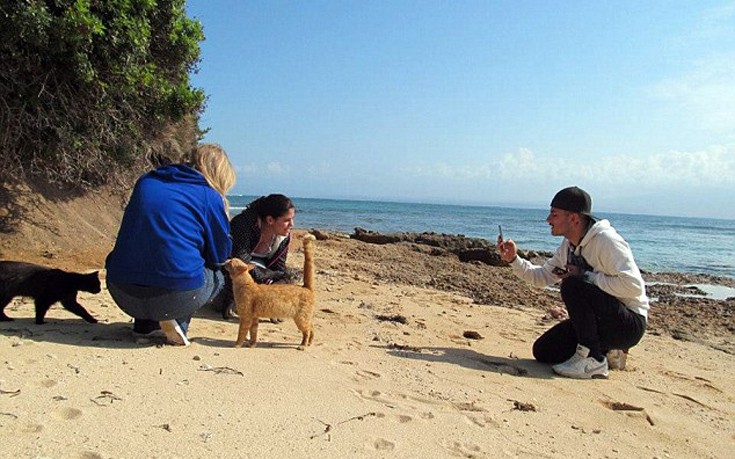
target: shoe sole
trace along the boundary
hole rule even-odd
[[[569,373],[557,372],[555,373],[559,375],[567,378],[574,379],[609,379],[609,374],[581,374],[577,373],[573,374]]]
[[[558,368],[556,366],[552,366],[552,370],[558,375],[568,378],[573,379],[609,379],[609,371],[605,371],[604,373],[599,373],[595,372],[600,370],[598,368],[594,371],[589,373],[570,372],[565,368]]]
[[[161,329],[164,333],[169,344],[180,346],[188,346],[191,344],[190,342],[178,324],[175,320],[169,320],[165,321],[161,321],[159,322]]]
[[[132,331],[132,336],[137,339],[142,339],[161,338],[165,338],[166,336],[163,330],[155,330],[147,333],[133,332]]]

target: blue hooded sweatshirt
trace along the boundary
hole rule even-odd
[[[215,269],[226,260],[230,253],[229,222],[221,195],[211,187],[200,173],[191,167],[181,164],[174,164],[161,167],[144,175],[138,180],[125,210],[114,248],[106,260],[107,280],[117,283],[159,287],[175,290],[194,290],[204,285],[204,267]]]

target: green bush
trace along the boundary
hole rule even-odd
[[[120,172],[153,160],[175,159],[181,149],[195,142],[200,133],[197,124],[205,99],[204,91],[190,86],[189,73],[196,70],[200,53],[199,42],[204,39],[201,23],[186,17],[184,0],[0,0],[0,163],[0,181],[21,177],[42,177],[50,182],[90,187],[107,183]]]

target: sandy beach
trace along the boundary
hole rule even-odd
[[[131,335],[131,319],[116,307],[105,288],[98,295],[80,294],[80,301],[101,323],[89,324],[56,305],[48,312],[46,325],[34,325],[32,303],[18,297],[5,310],[16,321],[0,323],[0,429],[3,439],[2,458],[109,458],[432,457],[494,458],[498,457],[727,458],[735,451],[735,410],[732,333],[718,327],[691,341],[676,335],[674,327],[652,324],[651,332],[631,351],[625,371],[612,371],[609,380],[576,381],[555,376],[549,367],[532,361],[531,342],[553,323],[546,310],[559,304],[556,291],[532,289],[518,282],[507,268],[465,263],[406,244],[379,246],[350,239],[345,235],[332,235],[316,244],[317,298],[314,344],[304,352],[295,350],[301,336],[292,322],[261,322],[259,345],[253,349],[234,349],[237,321],[223,321],[215,311],[201,311],[192,322],[189,335],[194,344],[186,348],[168,346],[154,340],[135,340]],[[465,292],[448,284],[437,270],[465,278]],[[304,259],[298,244],[293,244],[288,264],[299,269]]]

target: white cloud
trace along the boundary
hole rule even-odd
[[[640,183],[642,188],[649,188],[664,187],[672,189],[687,187],[721,187],[735,184],[735,179],[732,174],[735,170],[735,162],[732,158],[728,158],[724,152],[715,149],[692,153],[675,151],[664,154],[660,154],[641,159],[633,159],[628,163],[630,168],[627,176],[624,167],[611,171],[609,178],[619,177],[626,183]],[[612,183],[610,179],[606,183]]]
[[[309,163],[306,167],[306,172],[311,176],[329,176],[334,173],[330,164],[326,162],[322,161],[317,163]]]
[[[509,184],[518,181],[525,181],[529,183],[566,182],[645,187],[712,186],[735,186],[735,146],[714,146],[703,150],[694,152],[673,151],[641,157],[629,155],[612,155],[593,159],[583,163],[576,159],[540,156],[527,149],[520,149],[517,153],[506,154],[498,164],[476,164],[454,165],[443,163],[416,166],[405,172],[417,177],[451,180],[499,180]]]
[[[252,163],[236,164],[235,167],[238,177],[247,177],[251,178],[256,177],[271,177],[284,176],[289,174],[291,170],[290,166],[277,162],[270,162],[263,165],[251,162]]]
[[[279,162],[270,162],[266,164],[265,170],[272,175],[282,175],[287,174],[290,170],[289,166],[283,164]]]
[[[256,165],[252,163],[247,163],[249,164],[241,165],[236,165],[235,168],[238,176],[242,175],[245,176],[252,176],[256,174],[257,173],[257,169]]]
[[[406,171],[409,175],[441,179],[454,180],[459,180],[486,179],[492,177],[495,173],[494,168],[486,164],[474,165],[459,165],[440,162],[427,165],[420,165],[410,168]]]

